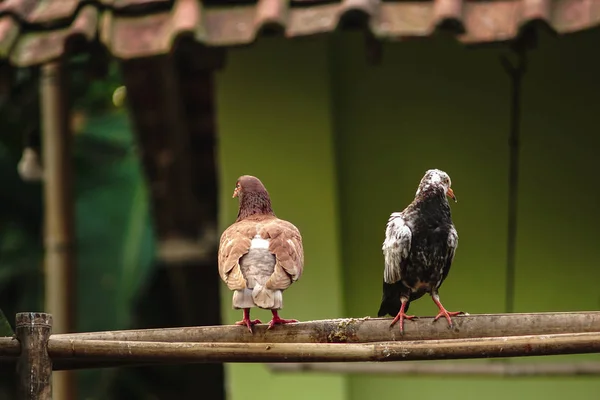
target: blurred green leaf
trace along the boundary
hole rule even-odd
[[[77,264],[79,269],[77,285],[80,294],[78,300],[78,331],[118,330],[130,328],[133,302],[140,288],[147,280],[152,271],[154,251],[153,233],[147,192],[139,158],[133,150],[134,140],[127,114],[120,112],[112,112],[88,117],[84,132],[75,143],[74,151],[82,155],[78,160],[82,165],[77,170],[75,185],[77,189],[76,208],[76,225],[78,249]],[[105,398],[115,376],[115,370],[82,371],[79,388],[84,398]]]
[[[77,331],[91,331],[129,328],[134,299],[153,268],[154,241],[146,187],[127,114],[123,109],[116,110],[112,102],[114,89],[122,85],[116,63],[111,64],[106,80],[91,82],[84,67],[86,59],[81,59],[70,69],[71,95],[75,110],[81,118],[74,139],[72,155],[76,217],[77,251]],[[0,131],[6,134],[0,136],[0,269],[0,304],[8,316],[23,311],[43,310],[42,300],[44,291],[42,223],[43,219],[42,184],[38,182],[24,182],[18,174],[17,167],[24,145],[39,147],[40,142],[39,99],[39,82],[36,70],[23,71],[21,80],[13,83],[9,97],[0,99]],[[110,369],[78,372],[81,398],[104,398],[116,376]],[[0,393],[11,392],[15,377],[0,373]],[[0,335],[12,336],[11,325],[0,312]]]
[[[0,337],[11,337],[15,334],[11,326],[1,309],[0,310]]]

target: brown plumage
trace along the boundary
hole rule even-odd
[[[277,311],[283,307],[282,292],[301,276],[304,262],[302,239],[299,230],[290,222],[277,218],[272,210],[270,197],[262,182],[256,177],[245,175],[238,180],[232,197],[239,197],[239,209],[236,221],[224,231],[221,237],[218,256],[219,272],[222,279],[227,285],[229,289],[234,291],[233,298],[233,309],[244,309],[244,318],[235,324],[247,326],[252,333],[252,325],[262,322],[249,319],[250,308],[255,307],[272,310],[273,318],[269,324],[269,329],[275,325],[296,322],[296,320],[285,320],[280,318]]]

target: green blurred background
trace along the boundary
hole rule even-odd
[[[510,82],[499,61],[503,47],[468,49],[444,39],[384,45],[381,65],[367,64],[362,35],[346,33],[331,37],[292,41],[261,39],[256,46],[231,52],[227,67],[218,80],[221,184],[221,229],[235,219],[237,203],[229,198],[236,177],[245,173],[258,175],[269,189],[277,215],[295,222],[304,236],[306,263],[303,279],[287,291],[283,316],[302,319],[376,316],[381,294],[382,261],[381,246],[389,212],[400,211],[412,200],[419,180],[427,168],[441,168],[449,173],[459,202],[451,206],[460,241],[453,268],[439,294],[449,309],[463,309],[471,313],[504,313],[507,224]],[[600,224],[598,170],[600,90],[600,53],[596,50],[600,35],[597,31],[557,39],[543,36],[539,48],[529,53],[529,69],[524,81],[515,299],[516,312],[598,310],[600,302],[597,228]],[[277,399],[284,390],[287,399],[364,399],[393,398],[498,399],[563,398],[598,399],[599,378],[496,378],[388,377],[303,374],[273,374],[263,365],[229,364],[227,370],[232,399]],[[417,315],[435,315],[435,306],[428,296],[410,306]],[[222,290],[226,323],[239,320],[240,314],[230,309],[231,293]],[[538,361],[600,359],[594,356],[546,357]],[[268,314],[258,312],[254,315],[268,319]]]
[[[503,47],[469,49],[443,38],[385,45],[381,65],[370,65],[366,60],[363,38],[357,34],[341,33],[329,36],[292,41],[262,38],[253,47],[230,50],[226,68],[217,75],[218,148],[220,193],[220,230],[234,221],[238,202],[230,198],[236,178],[244,173],[259,176],[270,192],[277,215],[296,223],[304,237],[306,268],[302,279],[288,291],[282,317],[306,320],[329,318],[375,316],[379,305],[382,270],[381,242],[388,215],[403,208],[411,201],[424,170],[439,167],[450,174],[459,202],[451,206],[460,241],[452,272],[439,293],[448,309],[480,313],[504,312],[505,300],[510,82],[499,62]],[[600,223],[598,173],[600,86],[599,30],[558,38],[543,36],[539,48],[529,54],[529,69],[524,81],[515,304],[517,312],[597,310],[600,304],[597,227]],[[110,97],[121,81],[116,67],[105,81],[89,87],[72,80],[80,111],[85,117],[75,141],[78,257],[78,331],[121,329],[159,325],[152,313],[168,315],[173,304],[156,284],[161,281],[154,262],[155,245],[145,186],[127,113],[110,105]],[[227,364],[226,390],[229,400],[304,399],[355,400],[400,397],[463,399],[598,398],[600,380],[592,377],[538,378],[504,378],[382,377],[338,374],[272,373],[263,364]],[[12,109],[5,104],[0,149],[3,188],[0,195],[0,305],[11,322],[14,312],[41,308],[41,184],[22,182],[15,171],[21,144],[11,133],[22,128],[8,116]],[[80,372],[80,399],[168,399],[168,391],[156,393],[157,386],[173,384],[187,367],[163,367],[144,374],[131,369]],[[239,320],[241,313],[231,310],[231,293],[222,285],[222,311],[225,324]],[[434,315],[435,305],[426,297],[410,306],[416,315]],[[600,360],[597,356],[545,357],[536,361]],[[10,376],[3,373],[0,398],[10,398]],[[268,320],[268,312],[258,310],[253,316]],[[34,75],[23,78],[23,85],[36,80]]]

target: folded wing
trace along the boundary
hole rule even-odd
[[[258,233],[265,239],[270,239],[269,246],[269,251],[276,256],[276,263],[273,273],[267,281],[265,287],[274,290],[285,290],[294,282],[299,279],[302,274],[304,263],[304,257],[302,239],[300,232],[294,225],[287,221],[279,219],[277,219],[262,226]]]
[[[240,261],[241,257],[248,253],[251,244],[251,240],[254,235],[251,228],[247,224],[241,223],[237,223],[232,225],[224,231],[221,237],[218,255],[218,264],[220,277],[227,285],[230,290],[240,290],[246,288],[247,283],[242,273],[240,266]]]
[[[446,258],[445,267],[443,268],[441,280],[439,282],[435,287],[438,288],[448,275],[455,255],[455,252],[458,246],[458,235],[456,229],[452,225],[448,237]]]
[[[403,218],[401,213],[392,213],[387,224],[385,238],[382,248],[385,260],[384,279],[384,283],[392,284],[401,280],[401,266],[408,257],[411,247],[412,233],[409,227]]]
[[[304,264],[304,257],[302,240],[300,232],[294,225],[287,221],[275,218],[269,221],[258,223],[251,221],[242,221],[232,225],[224,231],[221,237],[218,256],[219,271],[221,278],[227,285],[230,290],[240,290],[246,288],[247,284],[240,267],[240,259],[249,251],[252,239],[258,234],[262,239],[269,239],[269,251],[276,256],[276,263],[273,272],[267,281],[265,287],[272,290],[282,290],[286,289],[301,276]]]

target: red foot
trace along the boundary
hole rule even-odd
[[[275,325],[279,324],[283,324],[296,323],[300,321],[293,319],[281,319],[278,314],[277,310],[272,310],[273,317],[269,324],[269,325],[267,329],[272,329]]]
[[[261,324],[261,321],[257,319],[256,320],[244,319],[243,320],[236,322],[235,325],[246,326],[247,326],[250,332],[253,333],[252,326],[257,324]]]
[[[402,334],[404,333],[404,329],[403,325],[404,319],[411,320],[412,320],[417,317],[411,315],[407,315],[404,311],[407,302],[403,302],[400,310],[396,317],[395,317],[390,325],[391,328],[395,323],[399,321],[400,329],[400,333]]]
[[[450,329],[453,325],[451,317],[452,317],[464,314],[464,312],[460,311],[454,312],[450,312],[445,309],[439,300],[439,298],[433,297],[433,301],[435,302],[438,307],[440,311],[434,319],[434,321],[437,321],[440,317],[444,316],[448,322]]]
[[[235,323],[235,325],[246,326],[247,326],[250,333],[253,333],[252,326],[256,324],[261,324],[261,321],[257,319],[253,320],[250,320],[249,315],[250,314],[249,309],[244,309],[244,315],[242,320]]]

